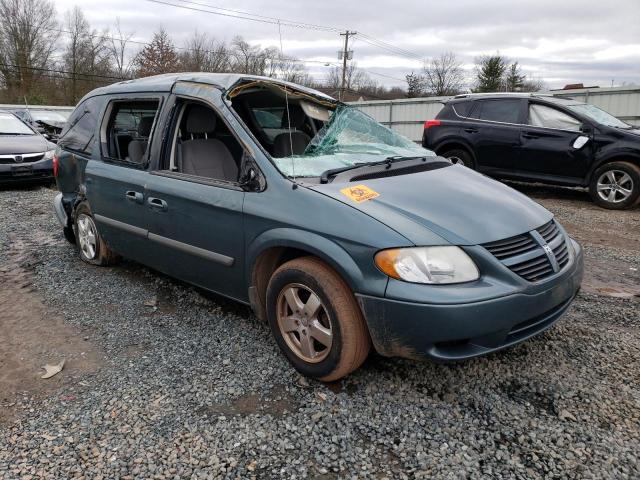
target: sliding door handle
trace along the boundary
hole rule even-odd
[[[161,211],[166,211],[168,207],[168,206],[167,202],[161,199],[153,197],[149,197],[147,201],[148,205],[152,208]]]
[[[143,204],[144,198],[143,193],[134,191],[127,191],[124,196],[128,199],[126,200],[132,201],[139,204]]]

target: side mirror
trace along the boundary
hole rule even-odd
[[[259,174],[253,166],[249,166],[246,170],[241,178],[239,183],[241,187],[247,190],[255,191],[261,189],[261,183],[259,178]]]
[[[593,132],[593,128],[591,125],[587,124],[582,124],[579,131],[587,135],[591,135]]]

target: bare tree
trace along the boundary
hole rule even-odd
[[[190,71],[213,72],[226,72],[231,70],[231,54],[227,46],[224,42],[218,42],[211,38],[205,33],[200,33],[196,30],[186,44],[186,50],[180,53],[180,63],[183,70]]]
[[[123,33],[121,26],[119,17],[116,18],[114,31],[110,39],[109,49],[114,65],[115,75],[122,79],[130,78],[133,64],[134,58],[126,59],[126,51],[127,45],[133,37],[134,33]]]
[[[51,75],[46,71],[52,67],[51,59],[58,37],[55,6],[53,2],[46,0],[0,0],[0,18],[2,22],[0,29],[0,81],[5,87],[8,92],[8,100],[15,101],[21,101],[25,98],[34,95],[39,80]]]
[[[440,96],[445,96],[456,95],[462,91],[464,83],[464,73],[461,67],[461,63],[453,52],[445,52],[438,57],[434,58],[425,66],[424,71],[425,89],[433,95]]]
[[[173,42],[164,28],[160,27],[158,31],[153,34],[152,41],[138,52],[135,60],[135,64],[137,68],[137,76],[141,77],[159,74],[175,72],[179,69],[178,57]]]
[[[107,76],[110,72],[110,53],[108,48],[107,39],[108,32],[100,33],[96,30],[92,30],[81,9],[77,6],[71,11],[66,13],[66,21],[69,38],[63,56],[64,69],[70,77],[67,87],[67,103],[75,104],[86,92],[105,82],[98,76]]]
[[[523,82],[522,87],[522,92],[537,92],[547,90],[548,86],[543,79],[531,77],[527,77]]]
[[[366,72],[358,67],[356,62],[352,61],[347,67],[345,76],[346,80],[346,89],[349,90],[358,92],[363,89],[372,87],[375,83]],[[332,89],[339,90],[342,84],[342,67],[336,66],[331,69],[327,78],[327,86]]]

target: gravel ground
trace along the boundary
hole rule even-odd
[[[372,355],[359,371],[332,385],[300,378],[276,348],[267,326],[257,321],[248,308],[204,293],[128,261],[110,269],[84,265],[63,238],[50,207],[55,192],[45,187],[0,191],[0,282],[5,295],[0,297],[0,478],[377,478],[640,478],[640,210],[613,212],[598,209],[578,190],[518,186],[553,211],[572,234],[586,247],[587,269],[583,291],[563,320],[547,333],[507,351],[460,364],[418,363]],[[50,380],[41,380],[39,366],[66,358],[65,370]]]

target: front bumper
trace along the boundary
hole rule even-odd
[[[583,275],[583,252],[579,245],[573,241],[575,253],[572,261],[557,276],[541,285],[523,289],[513,293],[483,300],[475,298],[470,302],[460,298],[457,303],[439,304],[430,304],[361,295],[356,295],[364,313],[375,348],[381,355],[420,359],[431,358],[445,361],[466,359],[490,353],[519,343],[538,334],[552,326],[568,308],[579,291]]]
[[[7,164],[0,164],[0,184],[7,184],[24,183],[38,181],[48,181],[53,179],[53,164],[51,159],[46,159],[35,162],[31,162]]]

